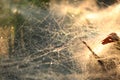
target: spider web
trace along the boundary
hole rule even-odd
[[[49,78],[53,80],[57,79],[59,80],[63,80],[63,79],[60,74],[65,75],[74,73],[79,74],[85,73],[86,69],[86,66],[84,58],[86,54],[82,54],[82,52],[85,46],[84,46],[80,40],[80,39],[88,41],[86,40],[93,38],[97,35],[97,28],[93,26],[95,25],[90,24],[84,25],[79,22],[76,22],[76,19],[78,19],[78,15],[73,17],[71,13],[70,13],[63,15],[55,14],[57,13],[53,10],[43,10],[37,7],[26,6],[24,7],[16,7],[15,5],[11,7],[13,8],[11,9],[16,9],[17,11],[18,12],[14,14],[17,16],[23,17],[23,21],[22,22],[17,24],[18,26],[15,36],[15,42],[9,57],[11,58],[3,59],[1,61],[1,66],[0,71],[3,76],[3,80],[25,80],[37,80]],[[81,62],[79,65],[77,62],[74,58],[74,57],[77,59],[81,58]],[[81,78],[87,77],[81,75]],[[58,79],[56,75],[60,75]],[[75,53],[79,53],[80,55],[79,56]],[[39,77],[42,75],[44,77]]]

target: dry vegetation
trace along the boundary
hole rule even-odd
[[[10,7],[10,11],[13,12],[12,16],[16,18],[13,19],[13,23],[19,21],[21,22],[17,23],[16,23],[9,27],[0,28],[0,54],[7,54],[8,56],[9,57],[1,56],[0,57],[0,80],[119,80],[120,78],[119,68],[120,68],[118,63],[119,59],[119,55],[114,61],[117,68],[111,70],[111,69],[107,71],[103,71],[103,70],[96,60],[92,55],[89,49],[85,46],[81,40],[86,41],[88,45],[92,48],[94,52],[104,60],[106,64],[105,64],[109,69],[109,64],[111,67],[111,63],[109,63],[109,59],[111,59],[111,56],[110,56],[108,51],[110,50],[109,45],[105,46],[102,45],[101,42],[108,34],[112,32],[116,32],[119,36],[120,35],[119,31],[120,27],[120,14],[119,16],[120,8],[120,4],[118,3],[103,9],[98,8],[94,1],[92,4],[91,1],[87,1],[89,0],[74,3],[74,5],[71,3],[65,3],[64,0],[60,3],[54,2],[54,0],[51,3],[50,8],[46,10],[41,9],[33,5],[24,5],[20,6],[13,4]],[[75,5],[76,3],[80,5],[77,6]],[[117,56],[112,56],[112,58],[113,58]]]

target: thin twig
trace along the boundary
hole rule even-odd
[[[80,38],[79,38],[82,43],[85,44],[85,45],[90,51],[95,58],[96,59],[100,58],[90,47],[87,43]]]

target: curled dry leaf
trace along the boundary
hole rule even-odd
[[[103,46],[104,45],[112,42],[119,41],[119,38],[117,34],[116,33],[112,33],[110,34],[103,40],[102,41]]]

